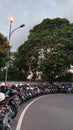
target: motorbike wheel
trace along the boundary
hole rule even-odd
[[[14,104],[10,104],[11,109],[13,113],[11,117],[12,119],[16,117],[17,113],[17,108]]]
[[[19,98],[21,102],[20,104],[23,104],[25,100],[24,97],[20,96]]]

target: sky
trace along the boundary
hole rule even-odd
[[[17,29],[11,36],[10,39],[11,51],[14,52],[12,51],[17,51],[18,47],[24,43],[27,39],[29,34],[29,30],[30,30],[37,24],[38,24],[43,21],[43,19],[47,18],[51,18],[52,19],[58,17],[62,18],[66,18],[71,22],[73,22],[73,0],[0,0],[0,33],[1,33],[8,38],[9,36],[9,31],[10,23],[9,19],[11,16],[14,17],[14,23],[13,21],[11,30],[12,31],[16,28],[20,26],[21,24],[25,24],[26,25],[22,28]]]

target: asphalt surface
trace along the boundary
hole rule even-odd
[[[30,106],[27,110],[24,116],[22,123],[21,128],[20,130],[73,130],[73,94],[49,94],[51,95],[46,95],[46,96],[39,99],[32,104]],[[18,116],[14,119],[13,123],[14,122],[13,124],[16,128],[15,124],[16,125],[18,121],[18,119],[23,110],[29,103],[25,103],[19,111]]]

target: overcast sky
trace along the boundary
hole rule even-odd
[[[28,35],[29,35],[29,30],[33,28],[33,26],[41,22],[42,22],[43,19],[48,18],[55,18],[57,17],[66,18],[70,20],[70,22],[73,22],[73,0],[0,0],[0,31],[4,36],[8,37],[9,33],[9,19],[12,15],[14,18],[14,23],[12,25],[12,30],[21,25],[21,24],[25,24],[26,26],[23,28],[21,28],[17,30],[11,35],[11,39],[10,43],[12,47],[11,51],[16,51],[19,46],[26,40]]]

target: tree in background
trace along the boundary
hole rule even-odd
[[[6,37],[1,34],[0,35],[0,68],[4,66],[7,58],[7,50],[9,47],[9,45]]]
[[[3,68],[4,67],[8,59],[8,52],[9,44],[6,37],[0,33],[0,80],[3,80],[4,78],[5,71],[4,73]]]
[[[45,19],[39,24],[35,26],[34,27],[31,31],[30,29],[30,35],[28,36],[28,40],[22,45],[19,47],[18,51],[18,55],[16,61],[17,61],[16,64],[18,65],[16,65],[19,71],[19,72],[24,73],[25,77],[28,75],[30,69],[28,68],[31,68],[32,73],[33,71],[33,76],[34,80],[35,80],[37,76],[36,73],[37,71],[41,71],[42,73],[42,77],[47,81],[54,82],[52,81],[58,80],[62,77],[65,77],[66,73],[67,75],[67,71],[70,67],[70,64],[73,64],[73,24],[68,21],[70,20],[59,18],[52,19],[46,18],[48,19]]]

